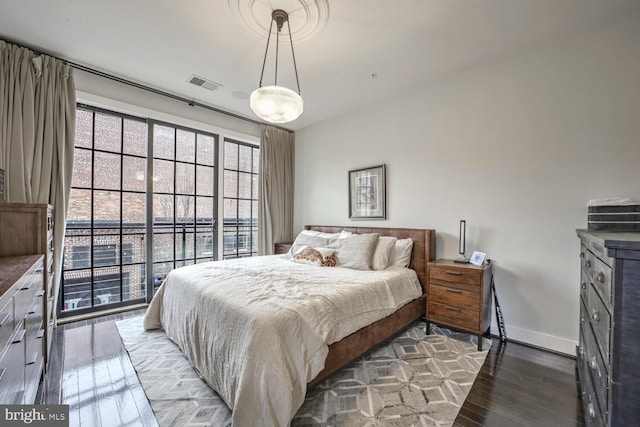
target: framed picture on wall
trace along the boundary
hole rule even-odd
[[[382,165],[349,171],[349,218],[354,220],[375,219],[386,219],[386,189],[385,164]]]

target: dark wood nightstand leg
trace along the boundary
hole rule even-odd
[[[425,333],[426,335],[430,335],[431,333],[431,323],[427,320],[425,318]]]
[[[483,338],[484,338],[483,334],[479,334],[478,337],[478,351],[482,351],[483,342]]]

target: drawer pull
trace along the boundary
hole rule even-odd
[[[452,311],[460,312],[461,310],[460,308],[449,306],[445,306],[445,309]]]
[[[588,259],[585,263],[585,267],[588,269],[591,268],[591,261],[589,260]]]
[[[584,316],[580,316],[580,323],[584,324],[586,320]]]
[[[43,338],[45,331],[44,329],[40,329],[36,334],[36,339],[40,339]]]
[[[451,289],[447,288],[446,290],[447,292],[461,294],[462,292],[461,290],[455,289]]]
[[[585,350],[583,346],[580,346],[579,349],[579,354],[582,359],[584,358]]]
[[[29,282],[23,285],[19,290],[28,290],[31,286],[33,282],[29,281]]]
[[[601,283],[605,283],[604,282],[605,277],[603,272],[599,272],[596,278],[597,281]]]
[[[32,353],[30,358],[27,362],[26,365],[30,365],[35,364],[36,361],[38,357],[38,352],[33,352],[35,353]]]
[[[592,356],[589,363],[590,367],[594,370],[597,369],[597,365],[595,356]]]
[[[445,273],[451,275],[461,276],[463,274],[460,272],[453,271],[447,270],[445,270]]]
[[[588,407],[587,412],[590,418],[595,418],[595,410],[593,404],[594,403],[589,403]]]
[[[8,313],[4,313],[0,314],[0,326],[1,328],[10,316],[10,314]]]
[[[580,254],[580,258],[584,258],[585,256],[585,254],[583,250]]]
[[[35,296],[37,297],[41,297],[44,296],[45,292],[44,289],[42,289],[37,292]]]
[[[588,289],[587,288],[587,286],[586,282],[583,282],[581,285],[581,289],[584,290]]]
[[[600,318],[599,312],[596,310],[593,311],[592,319],[597,322],[599,322]]]
[[[27,313],[28,314],[34,314],[37,310],[39,306],[36,304],[35,304],[32,306],[31,307]]]
[[[23,329],[16,332],[12,341],[12,344],[20,343],[24,338],[26,333],[26,329]]]

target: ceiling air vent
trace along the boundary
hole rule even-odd
[[[191,75],[187,82],[211,91],[217,90],[219,88],[223,86],[220,84],[206,79],[195,75]]]

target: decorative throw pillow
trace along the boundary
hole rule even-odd
[[[290,258],[298,252],[305,246],[318,247],[324,247],[328,246],[330,242],[335,239],[331,239],[319,236],[304,234],[306,233],[301,232],[296,238],[290,249],[285,256],[288,258]]]
[[[308,246],[304,246],[295,254],[293,256],[291,260],[295,262],[319,266],[326,266],[330,267],[338,265],[334,254],[335,250],[330,248],[323,248],[321,247],[315,248]]]
[[[387,268],[391,264],[393,253],[394,246],[397,240],[395,237],[387,236],[379,236],[373,255],[372,260],[372,270],[383,270]]]
[[[391,265],[396,266],[408,267],[410,263],[413,244],[413,240],[410,238],[405,239],[398,239],[394,245],[393,254]]]
[[[376,243],[379,235],[375,233],[370,234],[354,235],[341,239],[335,240],[329,247],[335,249],[336,253],[336,257],[339,265],[343,267],[361,270],[371,270],[371,262]]]
[[[332,255],[324,257],[324,259],[322,262],[322,266],[327,267],[333,267],[337,266],[337,262],[338,263],[336,258],[335,255],[332,254]]]
[[[298,252],[292,257],[292,261],[300,263],[305,264],[320,266],[324,260],[324,258],[320,252],[312,247],[307,246]]]

